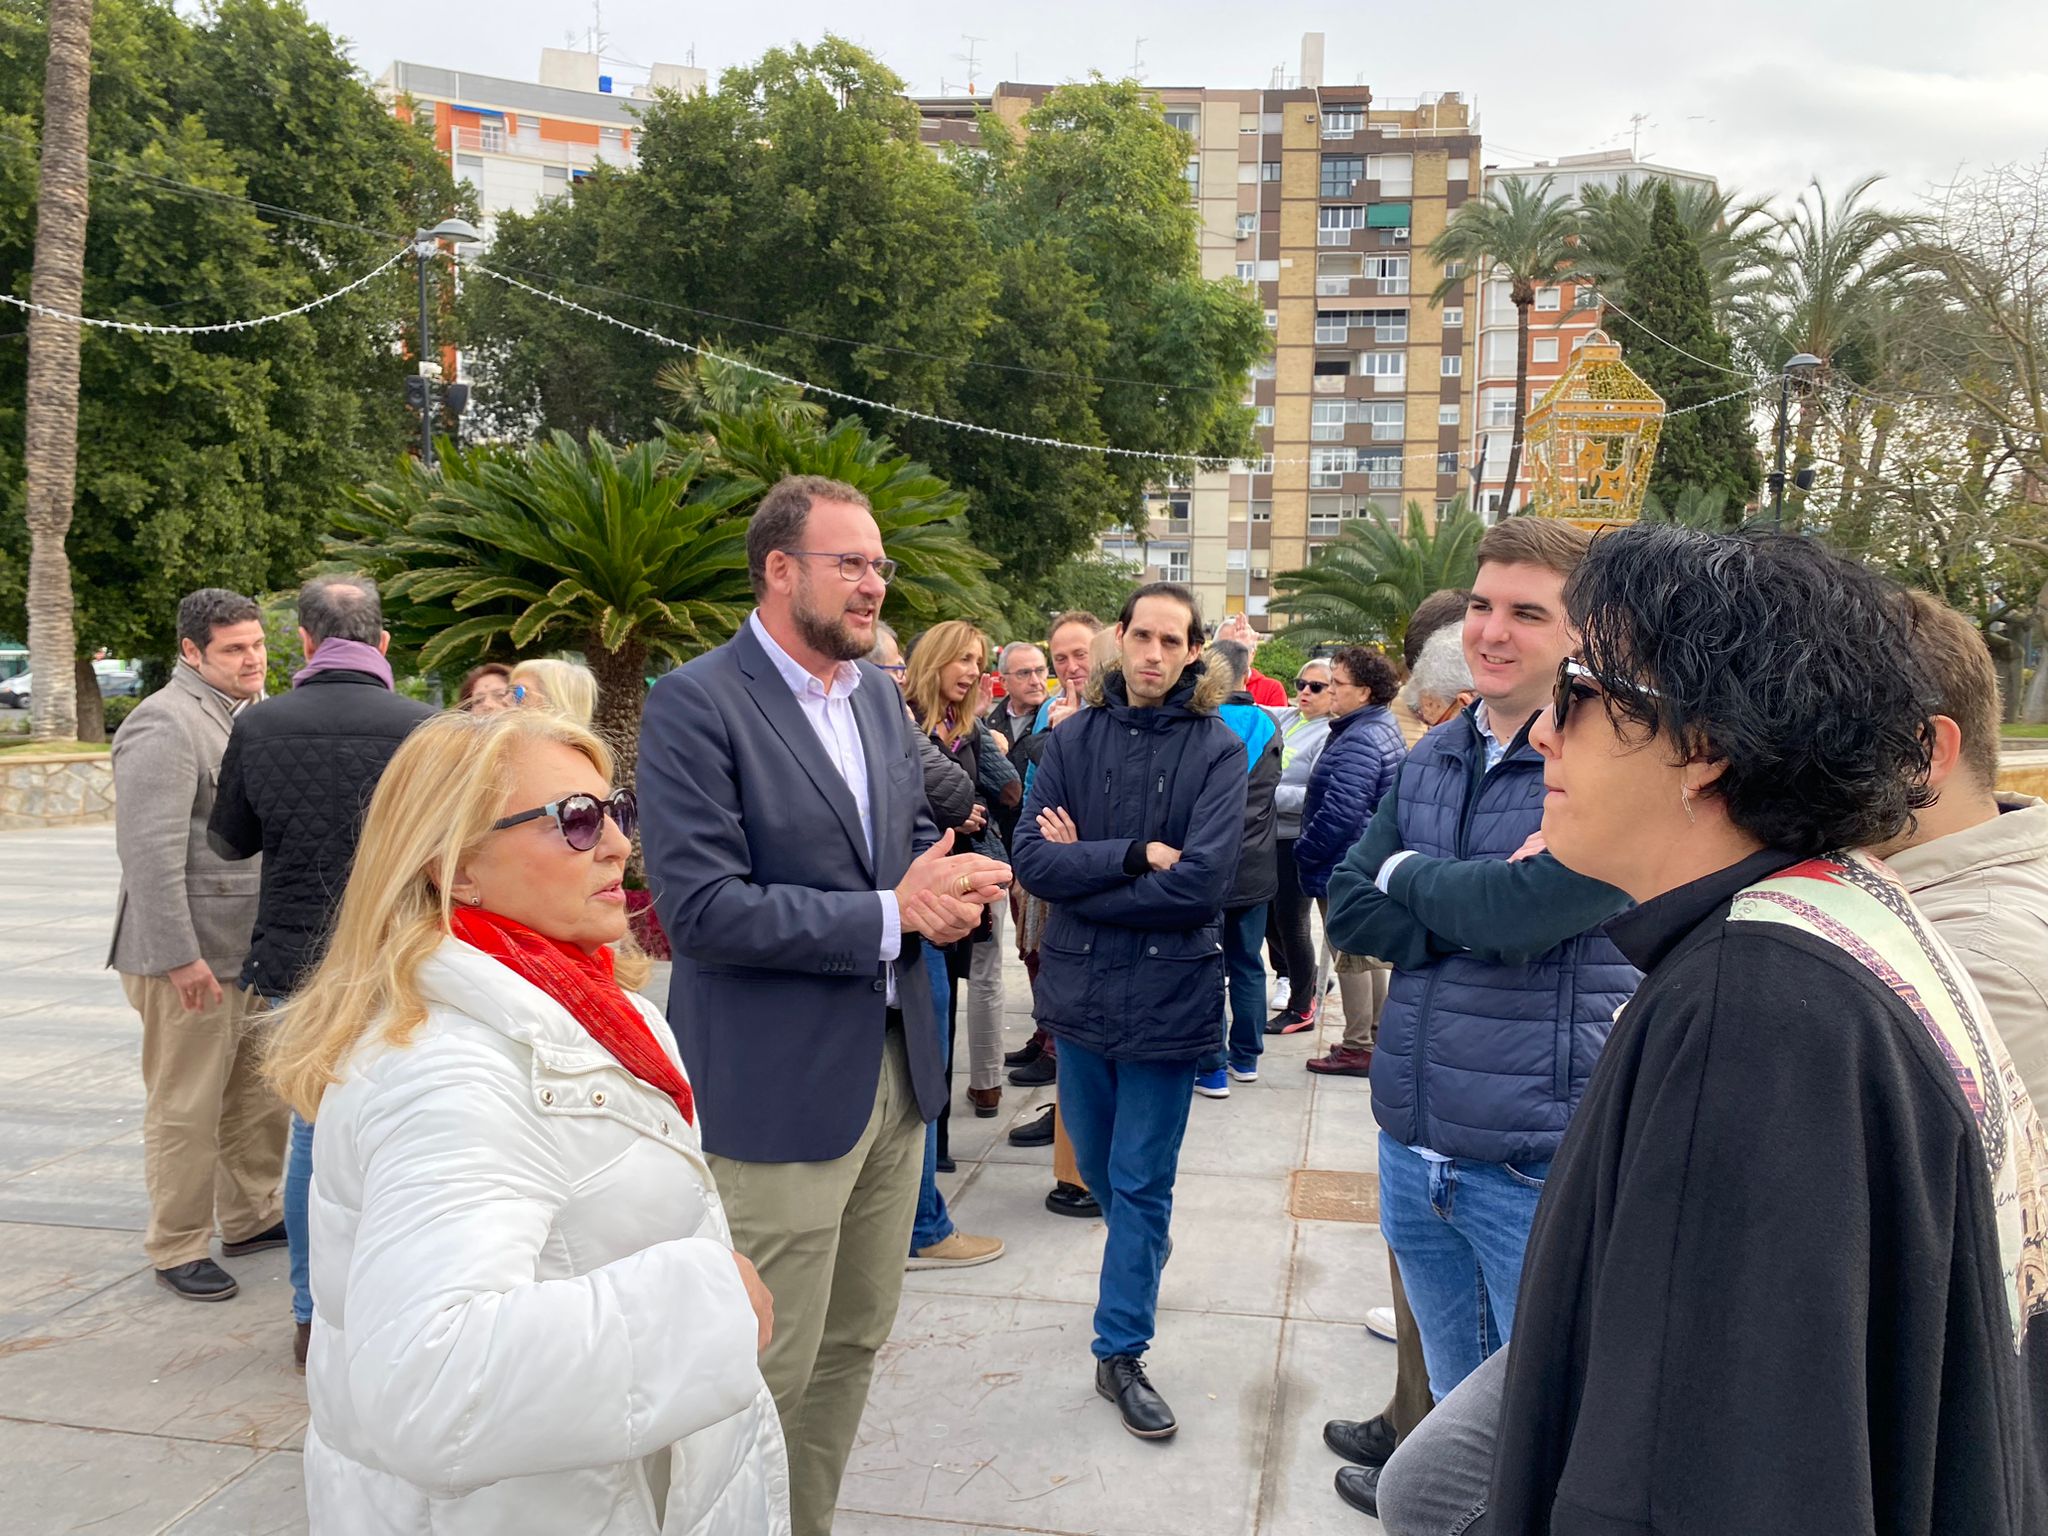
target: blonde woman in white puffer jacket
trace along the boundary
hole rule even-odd
[[[610,754],[587,730],[542,712],[443,717],[421,725],[395,756],[376,791],[327,959],[281,1020],[270,1068],[283,1094],[317,1122],[309,1234],[314,1305],[304,1477],[314,1536],[781,1536],[789,1530],[787,1473],[779,1421],[756,1362],[772,1326],[772,1307],[750,1263],[735,1253],[693,1120],[690,1090],[660,1014],[619,985],[645,976],[645,961],[626,946],[621,877],[634,807],[610,789]]]

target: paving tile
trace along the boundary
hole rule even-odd
[[[98,940],[99,953],[88,960],[85,955],[95,944],[94,935],[68,925],[61,931],[44,930],[15,933],[0,953],[0,986],[5,986],[11,973],[30,968],[52,972],[63,970],[75,972],[103,966],[106,953],[104,937]]]
[[[1182,1172],[1259,1178],[1283,1176],[1300,1166],[1304,1136],[1304,1096],[1259,1084],[1234,1085],[1229,1099],[1213,1100],[1195,1096],[1178,1163]]]
[[[1264,1463],[1258,1527],[1263,1536],[1358,1536],[1379,1531],[1380,1525],[1339,1502],[1333,1490],[1334,1474],[1344,1463],[1321,1442],[1321,1425],[1330,1418],[1367,1418],[1379,1412],[1391,1398],[1396,1366],[1395,1348],[1355,1328],[1290,1320],[1282,1340],[1270,1448]]]
[[[861,1435],[842,1487],[842,1506],[853,1512],[1095,1536],[1186,1536],[1190,1531],[1248,1532],[1253,1526],[1259,1467],[1264,1459],[1280,1327],[1278,1320],[1165,1313],[1151,1359],[1155,1384],[1174,1406],[1182,1428],[1171,1445],[1141,1442],[1123,1433],[1111,1406],[1094,1393],[1088,1307],[1001,1298],[907,1294],[894,1336],[881,1355]]]
[[[94,1536],[150,1536],[249,1469],[259,1454],[240,1447],[183,1442],[0,1418],[0,1465],[7,1468],[4,1494],[0,1492],[0,1526],[23,1535],[90,1530]]]
[[[1292,1283],[1287,1314],[1296,1319],[1363,1326],[1367,1309],[1392,1305],[1392,1292],[1386,1245],[1376,1226],[1314,1221],[1297,1222]]]
[[[139,1126],[112,1139],[52,1160],[0,1182],[0,1221],[143,1230],[148,1220],[148,1199],[144,1183],[142,1142]]]
[[[8,1258],[0,1270],[0,1340],[40,1325],[114,1283],[148,1267],[137,1236],[133,1232],[0,1223],[0,1249]]]
[[[76,1033],[63,1028],[16,1032],[8,1026],[38,1020],[43,1016],[32,1014],[0,1021],[0,1093],[8,1086],[61,1076],[131,1084],[134,1093],[133,1114],[139,1116],[142,1106],[139,1038],[123,1042],[91,1030]]]
[[[165,1531],[162,1536],[299,1536],[308,1526],[301,1456],[293,1451],[275,1451],[263,1457],[246,1472]]]
[[[283,1266],[230,1260],[243,1291],[227,1303],[200,1305],[171,1296],[143,1272],[0,1346],[0,1400],[13,1417],[267,1449],[281,1445],[307,1418],[304,1381],[291,1366],[290,1292]]]
[[[39,974],[24,972],[0,973],[0,1017],[8,1017],[32,1011],[49,1009],[73,1002],[92,1003],[122,999],[118,979],[113,984],[110,992],[106,982],[89,973],[80,971]]]
[[[1359,1080],[1356,1087],[1327,1081],[1317,1085],[1303,1167],[1350,1172],[1376,1171],[1379,1131],[1365,1083]]]

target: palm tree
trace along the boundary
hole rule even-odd
[[[1432,523],[1419,502],[1408,502],[1404,528],[1399,530],[1376,518],[1362,518],[1348,525],[1336,540],[1318,549],[1307,568],[1277,574],[1272,612],[1291,617],[1285,637],[1304,647],[1328,641],[1375,643],[1392,650],[1401,645],[1410,615],[1433,591],[1470,586],[1476,574],[1476,548],[1486,526],[1459,498]]]
[[[27,605],[30,663],[38,680],[32,696],[31,735],[38,742],[78,737],[75,673],[92,669],[79,661],[73,619],[73,594],[65,544],[72,518],[76,481],[80,332],[77,324],[34,312],[29,316],[25,410],[24,489],[31,542]],[[67,314],[81,313],[88,202],[87,160],[92,0],[49,0],[47,11],[48,52],[43,95],[42,153],[31,300]]]
[[[1503,505],[1511,503],[1520,468],[1528,404],[1529,316],[1538,288],[1553,285],[1576,258],[1577,223],[1569,196],[1552,196],[1552,176],[1533,186],[1518,177],[1496,181],[1485,197],[1465,202],[1428,249],[1440,268],[1457,261],[1482,285],[1490,274],[1505,275],[1517,313],[1516,391],[1510,452],[1503,487]],[[1432,293],[1432,302],[1440,307],[1464,279],[1445,277]]]
[[[1764,199],[1737,200],[1736,194],[1702,183],[1671,183],[1680,223],[1691,237],[1707,274],[1717,324],[1731,329],[1738,309],[1754,296],[1768,279],[1775,222]],[[1661,177],[1624,178],[1617,187],[1590,186],[1580,192],[1580,249],[1574,264],[1574,277],[1598,284],[1602,295],[1628,304],[1624,276],[1637,255],[1649,245],[1651,218]]]
[[[752,605],[745,549],[744,486],[708,474],[703,449],[654,440],[618,448],[594,432],[582,442],[560,431],[522,448],[445,446],[437,473],[404,459],[394,480],[352,491],[327,547],[334,560],[378,578],[386,594],[388,619],[401,644],[417,648],[421,670],[542,648],[578,647],[600,682],[597,726],[618,753],[621,780],[632,777],[649,662],[685,659],[730,637]]]

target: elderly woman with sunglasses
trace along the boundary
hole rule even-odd
[[[699,1146],[692,1089],[660,1014],[628,991],[648,970],[627,939],[622,879],[637,815],[632,790],[610,788],[610,752],[590,731],[547,711],[516,711],[489,718],[449,713],[419,727],[394,756],[375,793],[327,954],[311,982],[284,1010],[269,1063],[280,1092],[316,1125],[316,1173],[311,1201],[312,1329],[304,1477],[312,1532],[468,1536],[608,1531],[733,1536],[788,1532],[787,1471],[777,1413],[757,1363],[772,1328],[772,1304],[750,1262],[733,1251],[715,1185]]]
[[[2048,1139],[1969,975],[1887,867],[1859,849],[1891,839],[1927,801],[1932,692],[1917,666],[1899,593],[1813,543],[1645,527],[1597,539],[1565,592],[1579,653],[1560,662],[1552,704],[1528,732],[1544,763],[1543,834],[1555,859],[1639,903],[1610,924],[1610,937],[1643,972],[1554,1159],[1527,1247],[1512,1341],[1452,1391],[1395,1452],[1378,1483],[1379,1516],[1393,1536],[1823,1532],[1852,1536],[2019,1536],[2048,1530]]]
[[[1280,718],[1282,738],[1282,775],[1274,795],[1278,878],[1271,928],[1278,938],[1288,989],[1286,1004],[1266,1024],[1267,1034],[1295,1033],[1313,1027],[1319,996],[1319,975],[1310,917],[1315,901],[1302,890],[1293,847],[1300,833],[1303,808],[1313,770],[1329,738],[1334,706],[1329,661],[1317,657],[1302,664],[1293,680],[1294,704]]]

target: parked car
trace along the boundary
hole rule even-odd
[[[103,699],[139,695],[141,685],[139,672],[130,662],[111,660],[95,661],[94,666]],[[25,671],[0,682],[0,708],[27,709],[31,705],[32,674]]]

